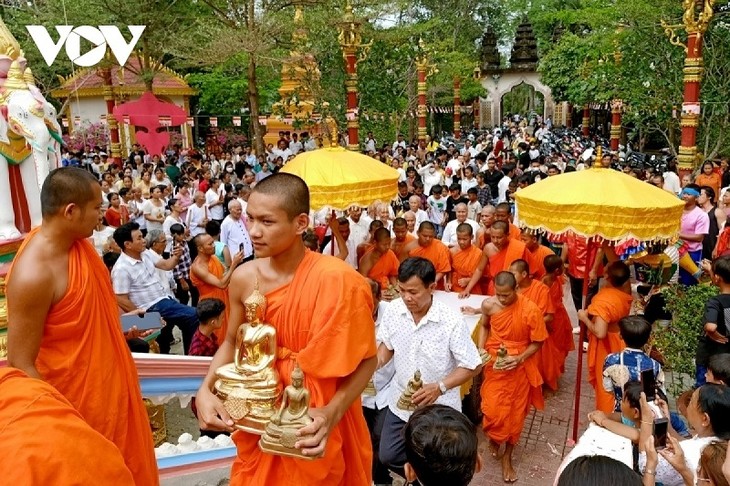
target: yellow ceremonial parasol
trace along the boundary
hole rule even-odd
[[[515,193],[517,215],[521,226],[558,235],[572,232],[588,239],[588,246],[586,266],[595,259],[597,248],[596,239],[616,241],[632,238],[641,241],[668,240],[678,235],[684,203],[673,194],[615,170],[600,167],[602,159],[600,147],[596,158],[598,167],[550,177]],[[582,368],[583,339],[586,331],[584,325],[580,323],[580,333],[574,407],[573,430],[573,440],[577,440]],[[583,288],[583,308],[585,308],[589,281],[586,271]]]
[[[310,192],[310,206],[315,210],[326,206],[343,211],[353,205],[365,207],[378,200],[389,201],[397,194],[398,171],[368,156],[339,147],[329,147],[299,154],[282,168],[281,172],[290,173],[301,177],[308,185]]]

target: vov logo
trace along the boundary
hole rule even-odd
[[[124,65],[145,29],[145,26],[137,25],[127,26],[132,37],[130,42],[126,41],[117,26],[105,25],[97,27],[89,26],[77,26],[63,25],[55,26],[58,36],[58,41],[53,41],[46,28],[40,25],[27,25],[27,30],[35,43],[48,66],[52,65],[64,44],[68,58],[76,65],[82,67],[90,67],[96,65],[104,58],[107,45],[120,65]],[[86,53],[81,54],[81,37],[95,46]]]

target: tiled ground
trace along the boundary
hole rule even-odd
[[[566,371],[560,380],[558,393],[545,393],[545,411],[531,411],[526,420],[520,441],[514,452],[513,463],[518,475],[517,485],[534,486],[548,486],[552,484],[557,470],[563,458],[572,448],[573,407],[576,377],[577,357],[577,350],[569,354],[566,364]],[[486,441],[482,440],[480,447],[483,463],[482,471],[475,476],[471,485],[476,486],[505,484],[502,479],[501,466],[498,459],[493,459],[487,451]],[[584,352],[579,423],[579,435],[587,425],[586,415],[593,410],[594,398],[593,391],[587,381],[585,354]],[[575,313],[573,306],[569,301],[570,292],[566,291],[566,308],[574,321]]]

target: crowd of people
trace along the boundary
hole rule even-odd
[[[497,129],[467,137],[463,143],[406,143],[403,136],[380,146],[369,133],[363,151],[400,172],[395,198],[337,213],[328,208],[310,208],[306,183],[279,171],[297,152],[316,148],[310,137],[286,133],[260,157],[244,146],[219,155],[172,149],[161,157],[135,147],[122,167],[112,163],[100,148],[64,157],[66,167],[52,172],[43,187],[43,225],[27,237],[8,279],[10,365],[55,387],[91,428],[116,444],[135,484],[157,484],[158,480],[133,363],[128,351],[171,353],[175,326],[181,331],[183,353],[215,357],[194,404],[202,432],[234,431],[232,420],[212,390],[215,369],[232,361],[243,302],[257,284],[270,302],[266,317],[278,329],[280,375],[288,377],[295,362],[303,371],[312,397],[311,424],[302,429],[297,445],[306,455],[325,457],[308,463],[261,453],[257,436],[238,431],[234,436],[239,452],[232,470],[231,484],[391,484],[392,474],[422,484],[467,484],[481,467],[474,424],[482,426],[491,456],[499,460],[505,483],[518,480],[512,457],[530,409],[544,407],[543,392],[557,389],[578,328],[562,301],[569,290],[580,322],[587,328],[588,372],[597,399],[591,422],[635,443],[640,453],[633,469],[642,473],[644,484],[727,484],[723,463],[730,433],[730,352],[725,314],[730,307],[730,226],[724,228],[730,206],[728,160],[706,163],[694,179],[680,180],[673,163],[638,165],[630,154],[608,152],[597,162],[591,147],[604,141],[577,138],[574,132],[554,130],[549,119],[529,124],[507,121]],[[520,229],[514,193],[545,178],[588,168],[594,164],[616,168],[681,197],[685,203],[678,243],[647,247],[648,257],[628,256],[606,243],[588,263],[586,239],[572,234],[560,239]],[[696,285],[705,273],[721,291],[707,306],[705,333],[698,350],[696,387],[681,413],[668,411],[662,366],[644,352],[655,321],[667,318],[657,290],[672,281]],[[610,459],[581,458],[563,468],[557,484],[598,484],[589,480],[621,466]],[[123,314],[160,313],[160,332],[120,331],[115,307]],[[433,298],[435,290],[485,297],[481,306],[453,309]],[[670,442],[658,453],[652,434],[655,420],[669,420]],[[647,369],[653,373],[658,397],[647,397],[639,380]],[[626,484],[643,480],[638,473],[629,470],[614,475]],[[586,309],[581,311],[583,278],[590,279]],[[470,330],[462,314],[479,315],[479,325]],[[404,395],[412,401],[415,411],[398,405]],[[109,416],[125,427],[109,427]],[[462,385],[472,391],[464,402]],[[7,374],[9,384],[23,377]],[[680,263],[687,254],[694,265]],[[461,408],[470,400],[478,406]]]

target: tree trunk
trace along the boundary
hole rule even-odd
[[[256,73],[256,59],[254,54],[249,55],[248,72],[248,99],[254,139],[254,146],[256,154],[260,155],[265,153],[264,136],[263,129],[259,122],[259,96]]]

